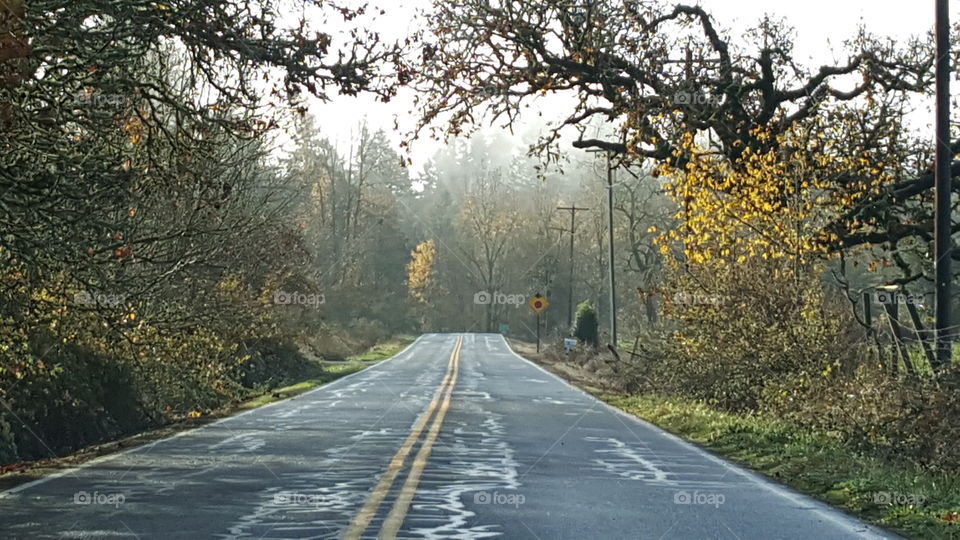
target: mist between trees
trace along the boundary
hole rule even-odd
[[[616,168],[614,219],[620,359],[580,351],[603,380],[624,392],[654,392],[691,397],[730,411],[766,414],[833,433],[856,448],[956,471],[960,375],[955,365],[931,366],[923,346],[930,308],[867,302],[881,285],[899,287],[905,296],[928,293],[931,273],[932,143],[906,127],[914,104],[931,96],[932,59],[929,35],[898,43],[859,31],[832,67],[808,67],[793,57],[791,29],[780,21],[764,18],[744,34],[730,35],[704,8],[661,2],[456,1],[434,3],[422,31],[394,44],[363,28],[368,13],[319,6],[343,31],[313,32],[307,24],[284,25],[277,5],[226,0],[186,0],[175,10],[159,2],[38,1],[0,3],[0,414],[0,462],[43,457],[218,407],[320,369],[319,358],[335,360],[396,333],[423,331],[500,331],[531,340],[536,319],[519,300],[540,293],[551,302],[540,321],[551,344],[570,334],[568,311],[586,301],[607,329],[605,161],[583,150],[604,150]],[[400,88],[415,90],[417,126],[405,139],[446,135],[446,144],[421,171],[413,173],[385,133],[358,123],[335,127],[305,113],[305,100],[363,93],[394,100]],[[536,96],[555,93],[575,97],[558,121],[538,126],[529,141],[504,136]],[[571,232],[565,206],[585,207]]]

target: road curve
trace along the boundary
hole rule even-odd
[[[682,539],[803,539],[890,538],[894,536],[713,456],[657,428],[615,410],[514,354],[498,334],[427,334],[390,360],[302,395],[241,414],[0,493],[0,539],[52,538],[237,539],[335,538]]]

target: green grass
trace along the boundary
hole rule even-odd
[[[386,343],[377,345],[365,352],[348,358],[346,362],[373,362],[380,361],[393,356],[399,352],[413,341],[413,338],[407,337],[402,337]]]
[[[400,337],[386,343],[376,345],[363,353],[349,357],[345,362],[324,365],[318,375],[290,385],[273,389],[266,393],[245,402],[239,406],[240,410],[253,409],[277,401],[298,395],[348,375],[362,370],[377,362],[392,357],[412,342],[414,338]]]
[[[910,538],[935,539],[960,539],[960,478],[942,473],[931,472],[909,462],[893,462],[859,454],[844,446],[842,442],[824,433],[812,433],[775,420],[756,416],[743,416],[716,411],[701,403],[657,396],[622,396],[598,394],[607,403],[646,420],[722,456],[876,524],[896,531]],[[875,499],[884,494],[898,495],[902,503],[923,499],[921,504],[883,504]]]

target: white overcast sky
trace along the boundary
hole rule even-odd
[[[738,30],[753,25],[766,13],[785,18],[796,29],[795,50],[796,59],[814,66],[833,62],[835,57],[830,51],[842,51],[842,42],[856,34],[858,25],[864,25],[872,34],[903,39],[913,35],[921,35],[933,29],[935,0],[811,0],[774,2],[769,0],[705,0],[697,2],[714,15],[721,27],[730,28],[735,37]],[[394,117],[398,119],[402,131],[411,126],[409,93],[388,104],[379,103],[371,97],[338,97],[328,103],[313,102],[310,107],[325,135],[346,142],[351,130],[364,116],[370,125],[383,128],[399,143],[402,134],[394,132]],[[375,22],[373,28],[381,32],[385,38],[402,38],[405,32],[413,28],[415,9],[429,7],[429,0],[372,0],[372,4],[388,12]],[[419,170],[442,143],[421,139],[412,148],[413,170]],[[950,15],[954,22],[960,20],[960,1],[954,1]],[[540,109],[546,113],[557,106],[548,98]],[[516,132],[523,132],[522,125]],[[562,110],[556,114],[565,116]]]

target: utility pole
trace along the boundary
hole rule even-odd
[[[953,156],[950,147],[950,67],[949,0],[936,0],[935,35],[936,39],[936,64],[935,69],[936,101],[935,200],[934,226],[935,234],[935,279],[936,311],[935,337],[936,341],[936,368],[941,368],[950,364],[952,355],[951,316],[952,249],[951,228],[951,202],[952,184],[951,163]]]
[[[574,203],[571,207],[557,207],[558,210],[570,211],[570,230],[559,228],[558,230],[570,233],[569,256],[570,272],[569,270],[568,303],[567,324],[568,328],[572,328],[573,321],[574,291],[574,275],[575,247],[574,242],[575,238],[576,222],[575,218],[578,211],[589,211],[589,208],[579,207]]]
[[[611,343],[614,349],[618,348],[617,329],[617,312],[615,280],[614,259],[614,214],[613,177],[613,170],[610,153],[608,151],[607,156],[607,187],[608,209],[608,234],[609,260],[608,264],[609,274],[610,300],[610,315]]]
[[[586,150],[592,153],[601,152],[605,152],[606,156],[607,181],[608,223],[608,265],[610,317],[610,334],[611,344],[615,349],[617,346],[617,321],[616,317],[617,311],[615,282],[614,259],[615,255],[614,242],[614,222],[613,171],[611,155],[610,151],[600,149]]]
[[[722,62],[722,60],[718,58],[714,59],[706,58],[700,58],[694,59],[692,50],[688,43],[685,53],[685,58],[681,59],[667,59],[663,60],[664,63],[673,64],[684,64],[685,81],[690,82],[693,78],[693,67],[694,63],[709,64],[717,64]]]

